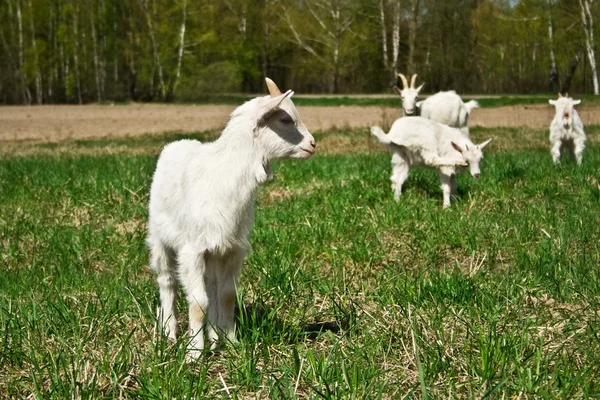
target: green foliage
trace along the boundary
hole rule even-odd
[[[193,79],[187,77],[182,79],[176,93],[177,100],[185,101],[193,101],[201,99],[201,96],[208,93],[221,93],[234,92],[240,87],[242,76],[237,64],[225,61],[216,63],[208,66],[197,72]],[[233,100],[238,104],[237,100]]]
[[[153,275],[147,266],[147,250],[144,243],[149,184],[160,145],[181,136],[75,142],[72,151],[0,159],[0,255],[3,265],[0,287],[0,397],[71,398],[212,398],[217,397],[252,398],[479,398],[484,397],[583,398],[600,396],[598,383],[600,303],[600,227],[598,219],[600,148],[589,145],[581,168],[567,161],[554,167],[546,147],[487,152],[480,179],[459,175],[459,197],[450,209],[442,209],[437,174],[427,170],[412,171],[399,204],[393,201],[389,186],[390,154],[366,152],[315,156],[312,160],[281,162],[273,167],[277,178],[261,191],[251,241],[254,249],[246,261],[239,286],[238,342],[187,366],[184,360],[186,336],[171,344],[156,331],[154,314],[159,301]],[[360,130],[320,133],[316,139],[324,144],[331,135],[362,137],[368,133]],[[494,135],[543,135],[547,132],[496,130]],[[474,137],[489,135],[489,130],[473,130]],[[132,149],[116,154],[111,145]],[[598,134],[595,127],[589,134],[592,143]],[[41,145],[45,151],[60,145]]]
[[[454,89],[461,93],[539,93],[549,91],[550,49],[554,48],[560,83],[564,82],[573,62],[578,62],[570,89],[571,93],[589,93],[592,89],[579,3],[568,0],[471,1],[455,0],[400,2],[400,17],[397,67],[392,67],[395,1],[336,0],[277,1],[213,0],[207,2],[151,0],[89,0],[82,3],[71,0],[11,0],[0,3],[2,50],[0,54],[0,101],[4,103],[40,102],[57,103],[78,101],[81,94],[82,102],[114,100],[161,100],[161,75],[169,101],[197,101],[216,94],[264,92],[264,74],[300,93],[385,93],[396,81],[395,70],[408,74],[409,32],[412,4],[418,4],[414,68],[431,92]],[[185,26],[182,59],[178,57],[185,8]],[[592,2],[592,14],[597,20],[600,15],[600,3]],[[551,18],[554,28],[553,45],[549,40],[548,23]],[[215,86],[205,81],[208,73],[217,73]],[[384,36],[386,41],[388,62],[384,62]],[[600,36],[600,23],[594,25],[596,38]],[[36,87],[41,81],[41,100]]]

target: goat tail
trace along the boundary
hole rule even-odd
[[[372,136],[374,136],[380,143],[385,144],[390,144],[391,142],[387,134],[378,126],[374,126],[370,129]]]
[[[478,102],[474,100],[472,100],[464,104],[468,111],[469,114],[473,109],[478,108],[480,108],[480,106]]]

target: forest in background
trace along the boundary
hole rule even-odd
[[[546,92],[599,93],[595,56],[599,31],[595,23],[600,12],[599,0],[203,0],[3,0],[0,4],[0,104],[84,103],[110,101],[195,101],[215,93],[259,93],[265,91],[263,77],[270,76],[282,87],[291,88],[300,93],[391,93],[390,87],[397,83],[397,73],[418,74],[426,92],[454,89],[461,93],[527,93]]]

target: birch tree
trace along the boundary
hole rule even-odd
[[[556,63],[556,59],[554,51],[554,30],[552,12],[553,4],[553,0],[547,0],[547,15],[548,35],[549,43],[550,63],[551,61],[550,70],[550,75],[549,80],[550,88],[551,92],[557,92],[559,87],[559,78],[558,71]]]
[[[148,6],[148,0],[140,0],[145,17],[147,26],[149,30],[149,36],[151,41],[153,57],[153,65],[157,67],[158,73],[159,85],[160,97],[163,102],[166,98],[166,94],[164,81],[163,76],[163,69],[161,60],[160,56],[159,47],[156,36],[155,31],[154,25],[151,13]]]
[[[586,40],[586,48],[588,56],[592,77],[594,92],[595,96],[600,94],[600,89],[598,79],[597,68],[594,49],[594,33],[593,18],[591,10],[591,6],[595,0],[579,0],[581,11],[581,18]]]
[[[382,40],[382,54],[384,67],[390,72],[392,84],[396,82],[398,73],[398,62],[400,43],[401,0],[380,0],[379,6]],[[392,53],[390,58],[388,47],[388,20],[391,19],[391,41]]]
[[[353,15],[350,11],[350,1],[344,0],[307,0],[303,3],[315,23],[315,29],[306,29],[304,34],[300,33],[293,18],[286,12],[288,26],[293,36],[293,42],[312,55],[321,62],[324,67],[329,70],[329,92],[334,93],[339,93],[340,63],[341,42],[345,34],[349,33]],[[318,44],[321,47],[327,49],[327,54],[321,54],[312,43]]]
[[[172,98],[177,88],[181,74],[181,69],[183,58],[185,43],[185,37],[187,18],[187,0],[182,0],[182,19],[179,32],[179,37],[177,55],[177,62],[174,77],[170,86],[169,91],[169,98]]]

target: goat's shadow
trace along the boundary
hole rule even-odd
[[[441,188],[441,184],[438,179],[435,184],[425,177],[418,176],[413,178],[409,177],[403,187],[403,194],[407,192],[413,192],[414,194],[423,195],[429,198],[439,200],[444,196]],[[468,194],[468,189],[465,188],[465,184],[461,185],[459,180],[457,183],[457,191],[456,195],[452,195],[452,202],[456,199],[459,200]]]
[[[320,321],[306,324],[298,330],[290,330],[289,324],[285,324],[277,315],[275,311],[258,304],[255,303],[251,304],[244,304],[242,307],[236,306],[236,322],[238,334],[244,335],[249,334],[254,330],[261,330],[266,329],[279,331],[288,343],[295,343],[302,339],[317,340],[321,334],[328,332],[337,334],[350,328],[350,318],[344,317],[339,320]]]

